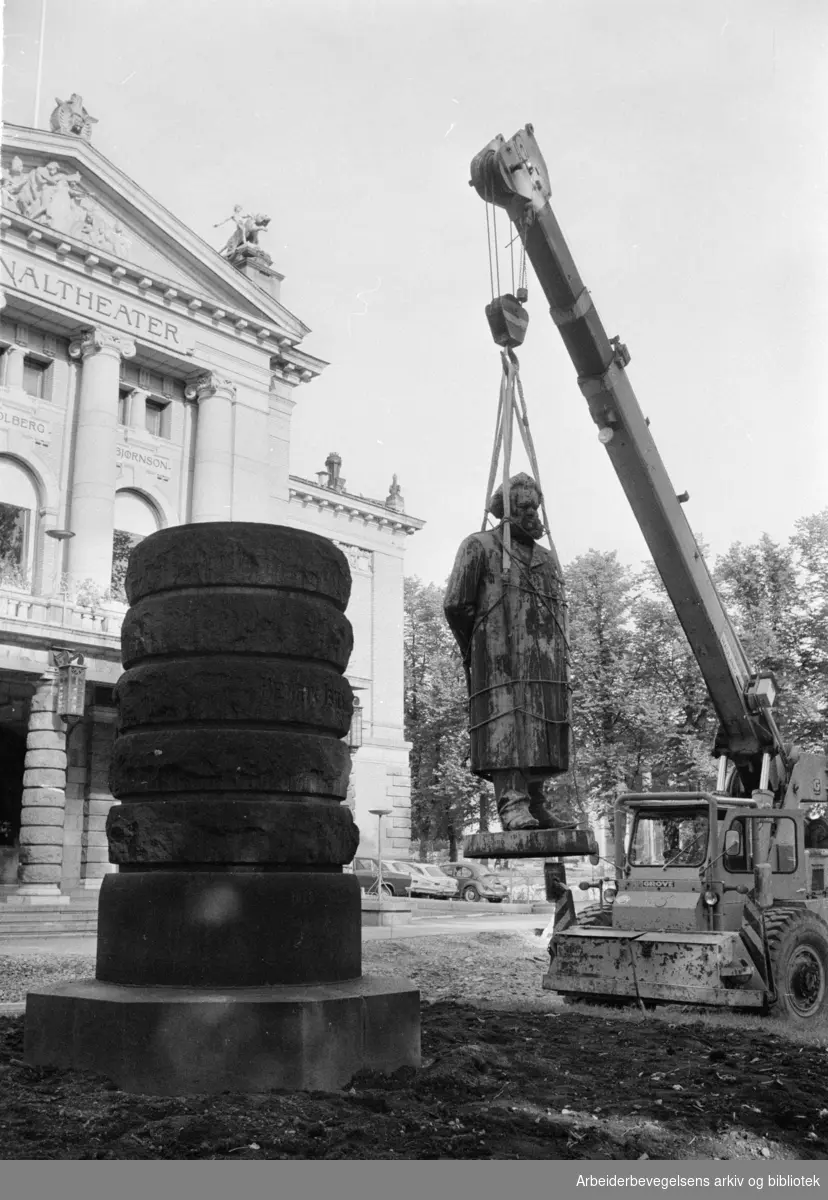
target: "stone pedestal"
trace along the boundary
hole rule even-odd
[[[361,1070],[391,1071],[402,1065],[419,1065],[419,991],[397,979],[364,977],[333,984],[216,990],[181,988],[119,987],[99,981],[72,983],[28,995],[26,1015],[26,1058],[27,1062],[96,1072],[114,1077],[121,1090],[154,1095],[180,1095],[226,1091],[263,1092],[274,1088],[300,1090],[334,1090],[343,1087]]]
[[[125,672],[115,690],[120,717],[109,782],[119,801],[107,820],[110,858],[121,870],[104,878],[100,893],[96,979],[28,993],[25,1056],[32,1065],[72,1066],[106,1073],[123,1089],[161,1094],[282,1087],[340,1088],[357,1070],[419,1065],[419,992],[406,980],[371,980],[361,976],[361,906],[358,882],[341,867],[352,859],[359,839],[346,797],[350,760],[345,741],[352,713],[352,692],[343,674],[353,641],[344,611],[351,586],[346,558],[331,542],[312,534],[265,524],[219,523],[170,528],[146,538],[132,553],[125,586],[131,605],[121,632]]]

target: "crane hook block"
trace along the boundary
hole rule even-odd
[[[523,344],[528,324],[529,314],[517,298],[510,294],[505,294],[489,303],[485,309],[486,315],[493,338],[496,344],[503,347],[513,348]]]

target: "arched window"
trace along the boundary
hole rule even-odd
[[[155,507],[138,492],[126,489],[116,492],[115,509],[111,590],[114,599],[125,601],[124,583],[129,555],[132,549],[147,536],[160,528],[160,521]]]
[[[34,553],[34,538],[38,506],[38,493],[33,477],[25,468],[14,459],[0,455],[0,584],[29,587]]]

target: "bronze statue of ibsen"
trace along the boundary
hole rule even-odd
[[[564,587],[555,555],[537,542],[545,531],[539,515],[541,493],[533,477],[522,473],[510,478],[508,535],[506,539],[502,486],[493,495],[488,509],[501,525],[465,538],[458,552],[444,599],[444,612],[463,655],[469,693],[470,771],[493,782],[499,818],[504,830],[571,827],[571,823],[556,819],[544,806],[543,781],[569,769],[571,706]]]

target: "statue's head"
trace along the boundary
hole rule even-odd
[[[526,473],[520,473],[510,478],[510,524],[513,530],[521,540],[538,540],[544,534],[544,527],[539,515],[539,510],[542,498],[541,493],[534,479]],[[489,510],[496,519],[502,520],[504,516],[502,484],[492,495]]]

